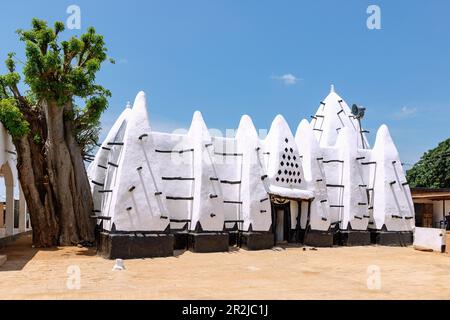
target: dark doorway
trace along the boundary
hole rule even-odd
[[[281,243],[290,242],[291,218],[290,206],[290,202],[288,201],[283,204],[272,203],[272,216],[274,237],[275,241],[275,245]]]
[[[415,217],[416,225],[417,227],[421,227],[432,228],[433,226],[433,203],[416,203],[414,204],[415,210]]]

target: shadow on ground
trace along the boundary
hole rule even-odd
[[[0,255],[6,255],[7,259],[6,263],[2,266],[0,266],[0,272],[15,271],[20,271],[26,266],[29,261],[33,259],[36,254],[40,251],[57,251],[57,248],[45,249],[32,248],[32,234],[24,234],[17,237],[15,241],[5,246],[0,249]]]

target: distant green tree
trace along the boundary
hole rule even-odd
[[[31,30],[18,30],[19,39],[25,44],[25,62],[20,62],[12,52],[6,60],[7,73],[0,76],[0,121],[12,137],[17,153],[19,179],[26,199],[31,219],[34,245],[44,247],[59,245],[70,245],[94,241],[94,224],[90,217],[93,211],[93,201],[83,160],[98,138],[100,116],[107,107],[110,92],[96,83],[96,75],[104,61],[108,60],[103,37],[90,28],[79,38],[73,37],[66,41],[60,41],[59,36],[64,30],[64,24],[57,21],[51,29],[45,21],[33,18]],[[82,108],[75,105],[75,99],[85,102]],[[20,63],[21,69],[20,74],[15,67]]]
[[[438,188],[450,188],[450,139],[447,139],[439,144],[438,147],[427,152],[423,155],[419,162],[414,165],[407,173],[407,177],[411,187]]]

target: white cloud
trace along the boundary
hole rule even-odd
[[[394,118],[398,119],[398,120],[414,116],[418,111],[418,108],[410,108],[406,106],[403,106],[400,111],[394,114]]]
[[[128,64],[128,60],[124,58],[122,58],[118,60],[117,63],[120,64]]]
[[[300,79],[290,73],[279,76],[273,76],[270,78],[283,82],[285,86],[295,85]]]

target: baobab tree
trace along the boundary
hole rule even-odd
[[[96,82],[96,75],[105,61],[109,60],[103,37],[92,28],[79,37],[73,37],[66,41],[61,41],[59,37],[64,30],[64,24],[58,21],[50,28],[45,21],[33,18],[31,30],[18,30],[19,39],[25,44],[25,61],[19,61],[14,53],[10,53],[6,60],[7,73],[0,76],[0,120],[11,136],[16,149],[19,179],[29,210],[33,234],[33,245],[41,247],[48,247],[62,245],[88,244],[94,241],[94,230],[95,222],[90,218],[94,207],[84,163],[84,159],[94,145],[98,137],[101,113],[107,108],[111,93]],[[83,107],[78,106],[75,101],[85,102]]]

